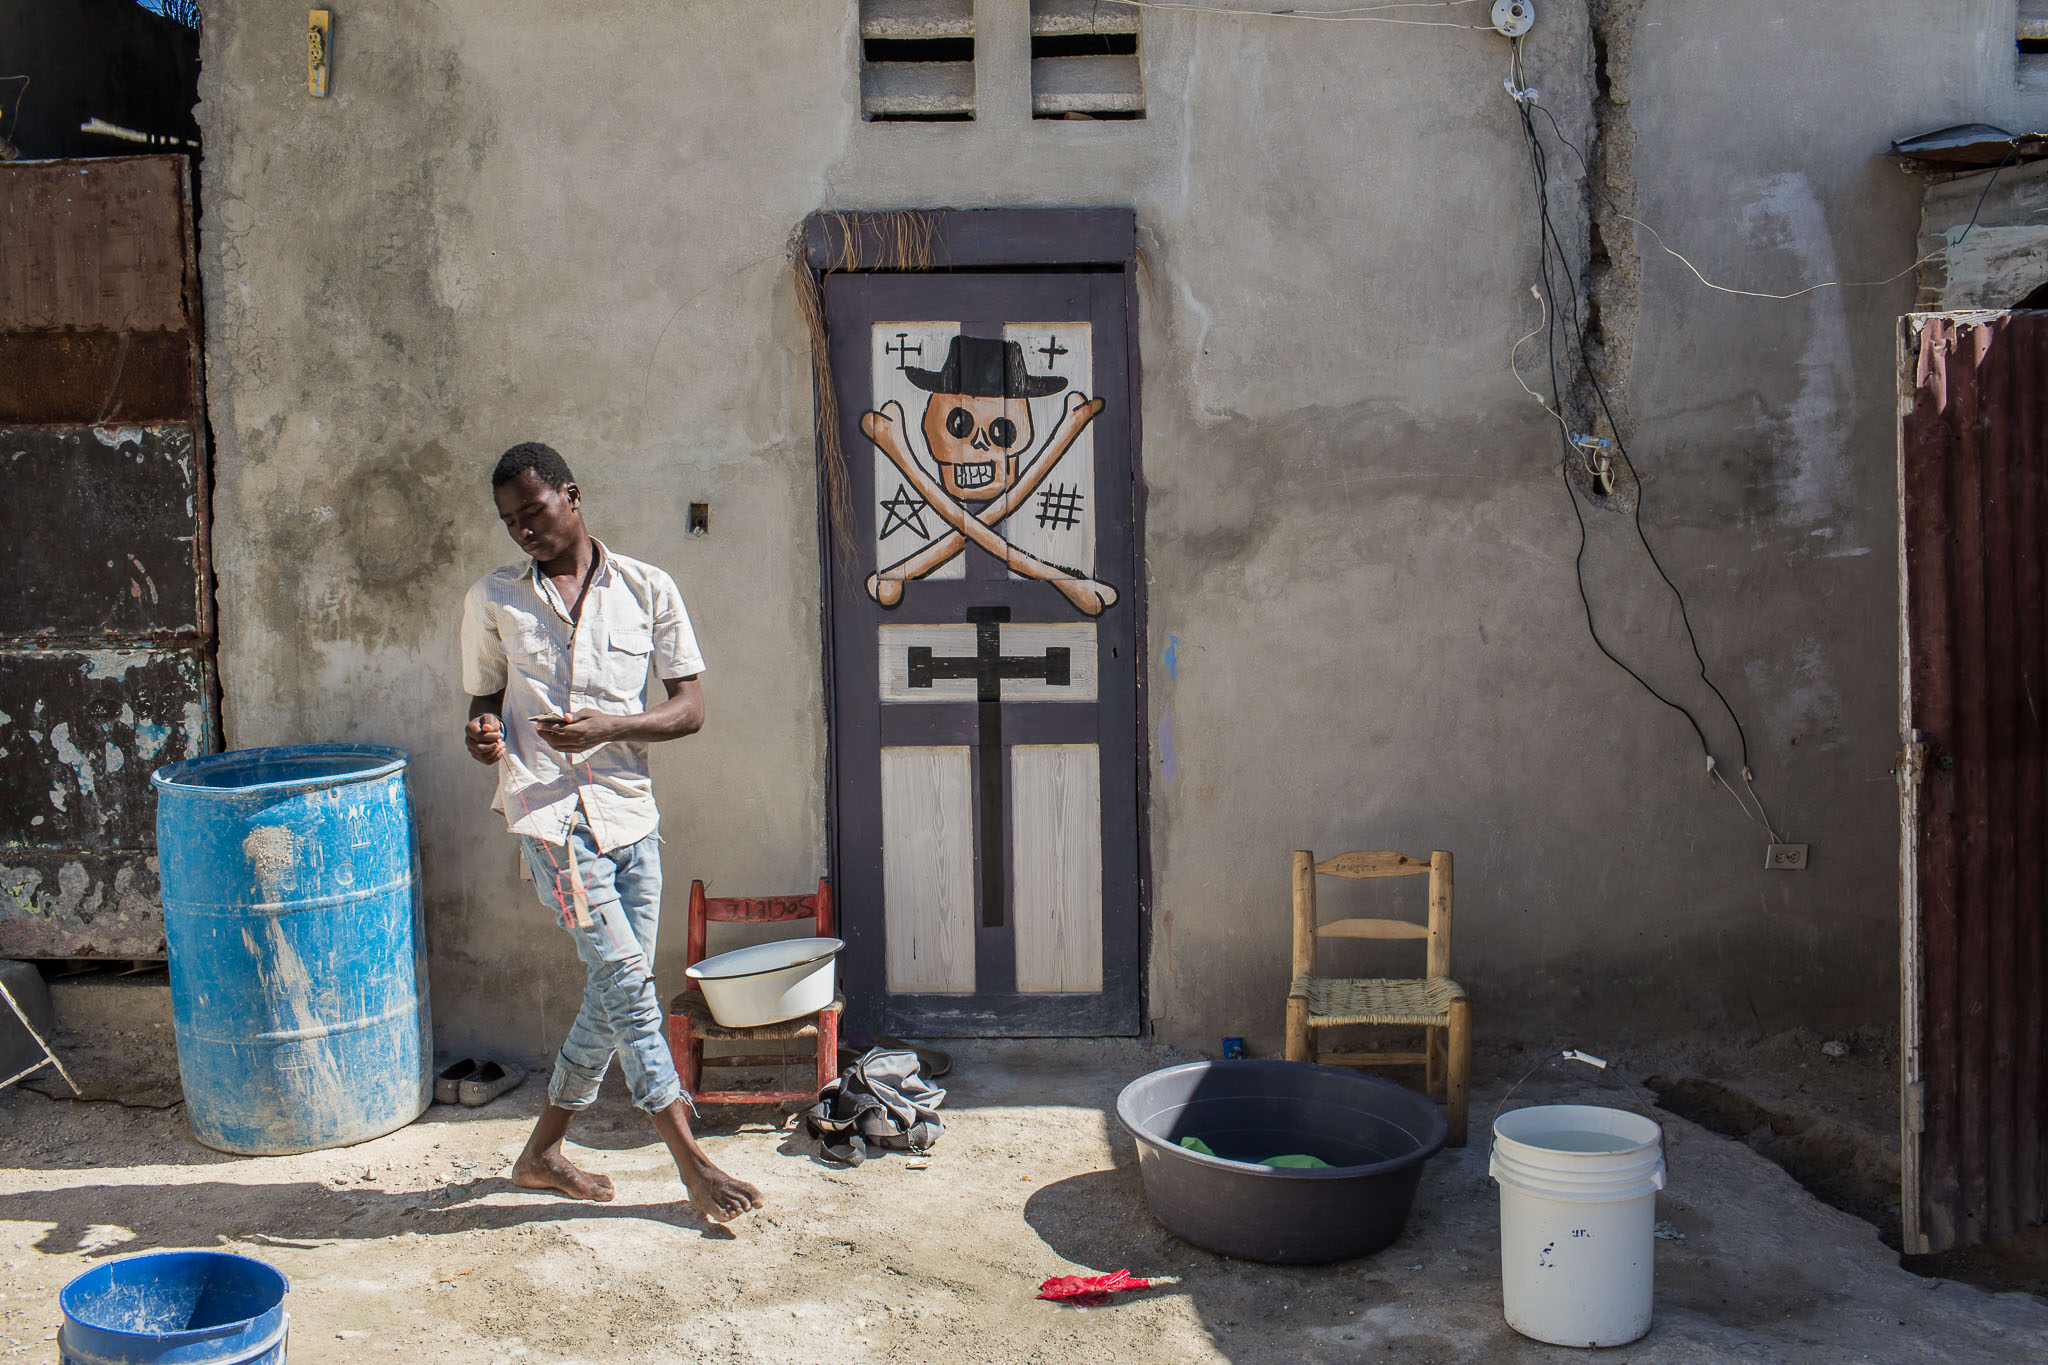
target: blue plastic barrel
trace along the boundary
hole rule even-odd
[[[59,1294],[64,1323],[59,1336],[60,1365],[135,1365],[140,1362],[182,1365],[284,1365],[289,1322],[282,1301],[290,1285],[283,1274],[261,1261],[220,1251],[150,1252],[104,1263],[74,1278]]]
[[[402,749],[367,745],[327,744],[232,751],[168,765],[151,778],[158,793],[158,849],[178,1057],[191,1131],[207,1146],[241,1154],[285,1154],[361,1142],[417,1119],[432,1099],[432,1045],[418,853]]]

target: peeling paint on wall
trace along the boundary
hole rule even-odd
[[[74,534],[46,539],[42,554],[26,557],[14,568],[9,592],[0,596],[0,635],[24,640],[48,637],[82,645],[188,640],[201,630],[204,592],[196,501],[201,452],[192,426],[181,422],[140,427],[0,427],[0,467],[10,475],[10,513],[23,526],[72,527]]]
[[[149,959],[164,956],[164,940],[155,857],[147,854],[87,855],[0,851],[0,956],[27,958],[97,956]]]
[[[90,799],[95,792],[93,765],[84,753],[71,742],[68,723],[59,723],[51,728],[49,739],[51,746],[58,760],[70,766],[73,770],[77,787],[83,796]]]
[[[153,864],[155,801],[147,779],[158,765],[206,751],[211,742],[206,665],[194,651],[150,649],[0,649],[0,867],[0,955],[154,957],[162,953],[161,911],[156,902]]]

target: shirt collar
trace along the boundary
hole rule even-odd
[[[558,596],[540,572],[537,559],[529,558],[526,567],[526,574],[542,601],[562,615],[567,603],[557,603]],[[595,553],[595,565],[590,584],[592,590],[607,582],[613,571],[612,559],[607,546],[596,536],[591,537]]]
[[[594,580],[601,579],[611,570],[611,557],[608,548],[601,539],[592,535],[591,539],[596,552],[597,568]],[[536,559],[529,557],[526,563],[526,572],[528,576],[537,578],[539,574],[539,565]]]

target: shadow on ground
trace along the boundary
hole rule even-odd
[[[1360,1324],[1360,1314],[1401,1297],[1392,1284],[1373,1273],[1376,1257],[1328,1266],[1270,1266],[1216,1256],[1179,1240],[1150,1217],[1133,1156],[1126,1164],[1062,1179],[1043,1187],[1026,1202],[1025,1220],[1056,1255],[1101,1274],[1127,1268],[1142,1276],[1161,1274],[1157,1267],[1171,1266],[1180,1284],[1145,1292],[1185,1297],[1219,1350],[1235,1360],[1265,1360],[1277,1346],[1264,1336],[1281,1319],[1290,1333],[1306,1333],[1315,1344],[1297,1339],[1298,1360],[1318,1359],[1317,1349],[1340,1358],[1369,1344],[1377,1351],[1398,1351],[1400,1360],[1427,1360],[1456,1345],[1446,1338],[1413,1332],[1393,1340]],[[1119,1304],[1112,1305],[1087,1312],[1115,1312]]]
[[[415,1192],[337,1189],[322,1183],[256,1184],[206,1181],[173,1186],[126,1184],[71,1186],[0,1196],[0,1220],[51,1224],[33,1245],[45,1254],[125,1255],[148,1250],[240,1242],[305,1247],[341,1240],[375,1241],[406,1233],[429,1235],[508,1229],[530,1224],[608,1219],[642,1219],[694,1230],[711,1240],[731,1240],[732,1231],[702,1218],[686,1199],[650,1204],[576,1202],[520,1189],[500,1176]],[[120,1226],[133,1236],[99,1245],[98,1230]],[[251,1222],[251,1208],[260,1209],[260,1220]]]

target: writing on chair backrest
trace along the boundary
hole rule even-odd
[[[694,965],[706,956],[708,923],[772,923],[800,920],[815,920],[817,937],[833,937],[834,926],[829,882],[821,880],[816,892],[782,897],[708,897],[700,880],[692,882],[687,934],[686,964]]]
[[[1294,976],[1314,974],[1314,943],[1323,937],[1390,941],[1427,940],[1425,972],[1428,977],[1449,976],[1452,855],[1439,849],[1423,860],[1393,851],[1351,851],[1317,862],[1309,851],[1297,851],[1294,856],[1295,913]],[[1429,879],[1427,922],[1384,918],[1346,918],[1319,925],[1315,916],[1315,877],[1320,875],[1359,879],[1427,875]]]

